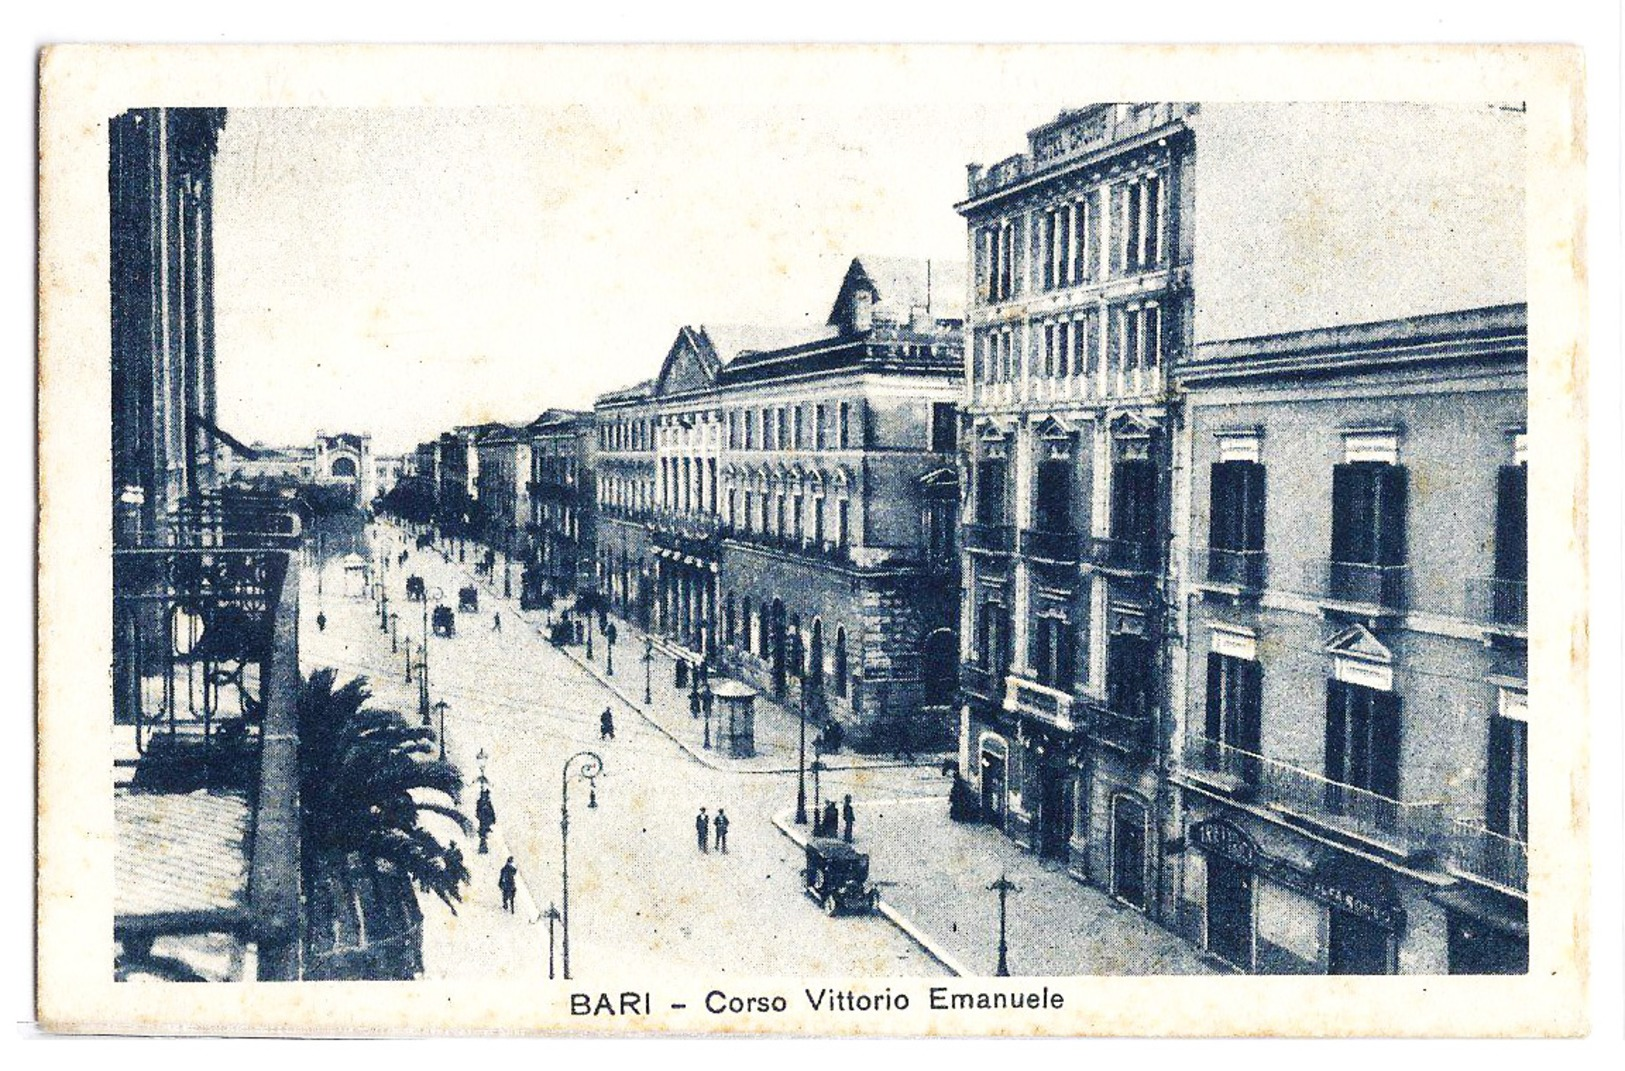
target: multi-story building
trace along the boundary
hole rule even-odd
[[[951,695],[928,693],[927,681],[952,680],[955,654],[953,556],[954,534],[961,275],[957,266],[860,256],[849,267],[825,325],[782,329],[713,325],[686,327],[676,336],[656,380],[598,400],[599,576],[609,599],[689,653],[751,679],[780,698],[796,702],[803,682],[816,682],[830,715],[860,747],[927,743],[940,734],[920,711],[947,705]]]
[[[1227,388],[1203,399],[1202,428],[1186,410],[1209,381],[1182,377],[1193,350],[1205,369],[1233,344],[1268,366],[1273,349],[1347,346],[1348,383],[1317,380],[1327,393],[1383,395],[1349,368],[1383,337],[1438,330],[1448,351],[1454,330],[1415,317],[1522,301],[1521,185],[1522,115],[1516,108],[1397,105],[1145,104],[1090,105],[1031,131],[1027,151],[988,168],[970,168],[966,216],[973,264],[968,356],[961,761],[986,817],[1023,845],[1065,861],[1070,872],[1205,944],[1201,859],[1213,858],[1190,828],[1227,838],[1232,826],[1186,822],[1193,789],[1166,772],[1184,760],[1190,726],[1206,724],[1207,654],[1239,651],[1191,620],[1188,543],[1223,539],[1199,564],[1248,574],[1254,517],[1249,475],[1217,476],[1242,504],[1216,538],[1191,503],[1206,494],[1215,428],[1258,424],[1227,412],[1242,396]],[[1319,495],[1306,484],[1270,502],[1295,524],[1314,514],[1290,495]],[[1344,425],[1334,407],[1299,407],[1293,420],[1326,420],[1322,430],[1336,439]],[[1243,665],[1214,686],[1247,695],[1253,672]],[[1328,580],[1346,547],[1340,542],[1318,567]],[[1274,914],[1313,928],[1313,907]],[[1250,955],[1230,960],[1248,970],[1277,962]],[[1435,761],[1410,744],[1394,761]],[[1398,421],[1367,415],[1346,425],[1384,427]],[[1467,421],[1471,405],[1426,419]],[[1349,890],[1316,876],[1324,899]],[[1411,391],[1477,393],[1459,383]],[[1339,573],[1380,585],[1389,574]],[[1314,331],[1354,331],[1333,344]],[[1255,753],[1248,734],[1228,744]],[[1502,376],[1505,405],[1518,391]],[[1242,460],[1242,437],[1224,446]],[[1303,962],[1327,966],[1324,950]],[[1342,641],[1367,649],[1354,631]]]
[[[1203,344],[1181,371],[1189,417],[1191,531],[1207,537],[1191,551],[1188,695],[1176,779],[1183,790],[1186,851],[1178,898],[1178,923],[1189,937],[1242,971],[1361,974],[1524,971],[1527,966],[1526,313],[1513,305]]]
[[[549,590],[558,596],[593,590],[595,562],[595,523],[594,456],[598,430],[591,412],[552,409],[544,413],[524,430],[530,441],[529,508],[528,524],[531,541],[531,560]]]
[[[985,170],[970,168],[969,198],[958,207],[968,223],[974,280],[968,319],[968,464],[963,569],[961,766],[979,795],[985,816],[1016,840],[1145,911],[1156,905],[1162,797],[1157,719],[1166,704],[1170,452],[1175,429],[1167,389],[1169,368],[1186,346],[1190,274],[1190,105],[1100,105],[1067,114],[1029,134],[1029,151]]]
[[[481,536],[487,545],[510,556],[525,556],[529,553],[530,487],[532,464],[529,426],[497,425],[484,425],[473,439],[477,466],[474,477]]]
[[[109,121],[113,539],[111,608],[114,856],[112,905],[113,973],[118,980],[266,980],[299,978],[303,905],[297,803],[297,522],[280,499],[220,488],[214,444],[244,449],[215,425],[212,212],[213,162],[226,115],[221,109],[146,109],[125,112]]]

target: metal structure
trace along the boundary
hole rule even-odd
[[[999,895],[999,936],[996,973],[996,977],[1009,977],[1007,935],[1007,895],[1012,892],[1021,892],[1020,887],[1009,880],[1005,874],[1001,873],[1000,878],[987,886],[990,891],[997,891]]]
[[[569,831],[568,797],[572,766],[576,766],[575,778],[589,782],[589,809],[596,809],[596,779],[603,770],[602,758],[592,751],[581,751],[566,759],[561,770],[561,892],[562,964],[564,980],[570,980],[569,881],[568,859]]]

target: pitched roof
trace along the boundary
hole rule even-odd
[[[967,279],[964,262],[866,254],[854,258],[843,280],[828,321],[832,325],[839,323],[843,305],[853,288],[866,283],[874,294],[873,316],[876,322],[906,325],[912,321],[917,310],[925,312],[930,319],[962,319]]]
[[[711,346],[712,353],[720,364],[725,367],[740,357],[755,353],[771,352],[833,336],[834,332],[826,326],[807,324],[776,324],[772,325],[750,324],[707,323],[693,326],[695,333]]]

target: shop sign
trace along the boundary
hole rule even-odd
[[[1404,927],[1404,909],[1396,904],[1378,903],[1324,876],[1312,874],[1286,861],[1261,852],[1247,835],[1229,822],[1214,819],[1193,826],[1188,836],[1195,846],[1252,869],[1259,876],[1396,933]]]

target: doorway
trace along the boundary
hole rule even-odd
[[[1253,876],[1249,869],[1229,859],[1210,854],[1206,856],[1207,868],[1207,946],[1209,951],[1240,970],[1251,972],[1253,968]]]
[[[1142,911],[1147,909],[1146,864],[1146,809],[1140,802],[1121,796],[1114,802],[1112,838],[1112,894],[1124,902]]]
[[[990,823],[1002,830],[1005,824],[1006,776],[1006,758],[1004,754],[991,748],[984,747],[980,757],[981,777],[981,796],[982,812]]]
[[[1330,913],[1328,971],[1332,975],[1384,975],[1390,973],[1389,960],[1389,933],[1380,926],[1364,918],[1333,908]]]
[[[1043,767],[1041,771],[1041,828],[1039,842],[1040,857],[1053,858],[1065,856],[1073,831],[1073,779],[1066,775],[1066,769]]]

